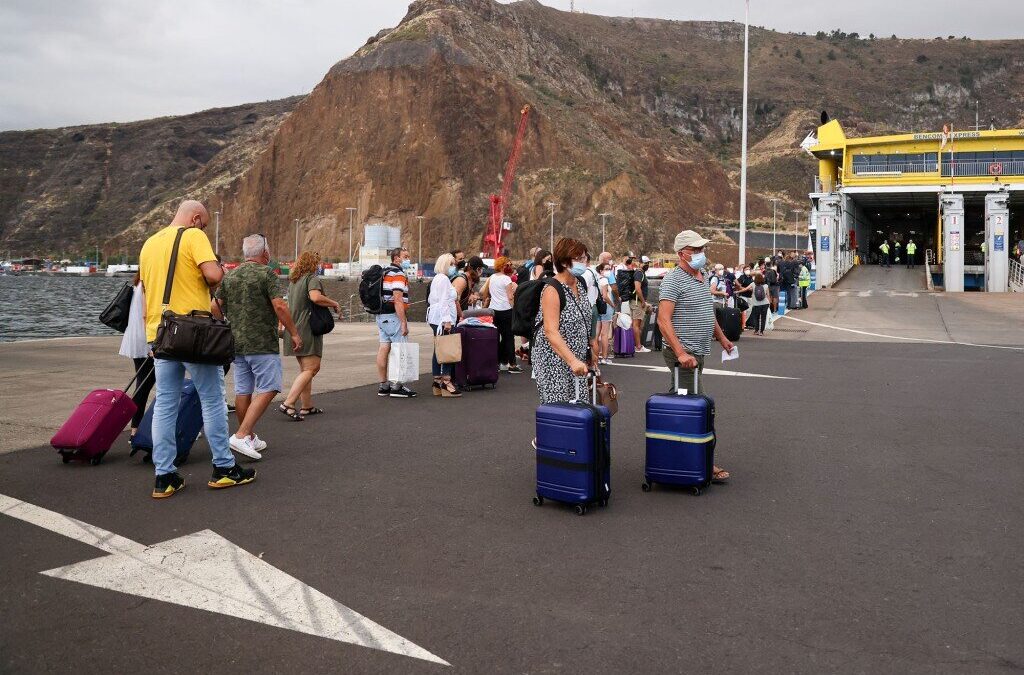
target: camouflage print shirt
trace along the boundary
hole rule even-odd
[[[278,320],[271,301],[278,293],[277,279],[270,267],[248,261],[243,263],[226,275],[217,291],[216,296],[221,301],[225,316],[230,321],[237,355],[274,354],[279,353]]]

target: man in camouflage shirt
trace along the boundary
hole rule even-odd
[[[267,446],[254,432],[255,425],[282,387],[282,369],[278,339],[278,324],[283,325],[290,336],[294,350],[301,350],[302,342],[291,316],[287,303],[277,295],[277,277],[269,267],[270,253],[266,238],[259,233],[244,238],[242,246],[245,262],[224,277],[211,307],[215,316],[226,316],[231,323],[236,355],[233,364],[236,399],[235,405],[239,428],[229,439],[230,449],[253,459],[260,459]]]

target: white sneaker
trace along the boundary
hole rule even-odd
[[[253,436],[249,436],[244,438],[239,438],[232,434],[229,438],[229,445],[232,450],[252,459],[259,460],[262,456],[253,441]]]
[[[649,353],[652,351],[651,350],[642,346],[639,346],[634,350],[638,353]]]
[[[503,373],[507,373],[509,368],[507,364],[501,364],[499,370]]]
[[[256,450],[260,452],[264,451],[267,447],[267,443],[258,437],[258,435],[254,433],[252,436],[254,446]]]

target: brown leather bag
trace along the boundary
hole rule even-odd
[[[618,410],[618,395],[617,390],[614,384],[603,381],[599,375],[596,384],[598,404],[609,408],[610,415],[614,415]]]

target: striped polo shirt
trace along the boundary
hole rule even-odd
[[[706,356],[710,354],[710,348],[716,322],[713,298],[707,285],[677,266],[666,274],[660,287],[660,301],[671,301],[675,303],[671,322],[677,337],[688,352],[698,356]]]
[[[405,273],[401,268],[394,265],[389,265],[384,270],[384,275],[382,283],[382,299],[384,303],[393,303],[394,292],[398,291],[402,293],[402,302],[407,305],[410,303],[409,296],[409,286],[407,277]]]

